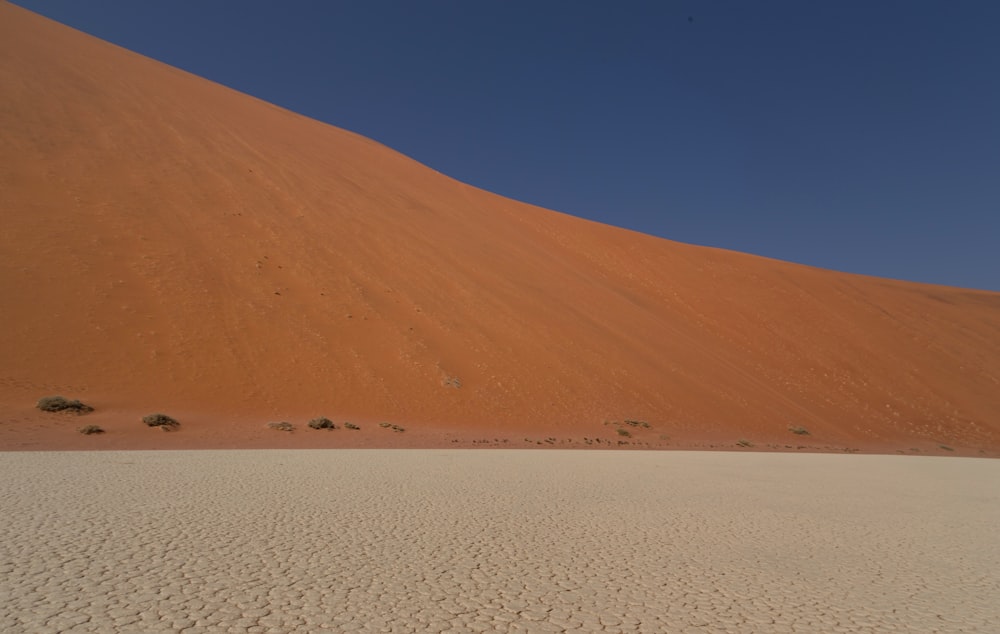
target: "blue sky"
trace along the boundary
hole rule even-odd
[[[117,44],[312,117],[371,137],[459,180],[521,201],[676,240],[737,250],[844,271],[1000,291],[1000,3],[991,0],[863,2],[679,2],[471,0],[240,2],[97,0],[16,0],[17,4]]]

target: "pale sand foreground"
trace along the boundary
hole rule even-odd
[[[388,632],[494,631],[723,632],[1000,631],[1000,461],[908,457],[713,453],[411,450],[0,453],[0,632],[306,632],[360,630]]]

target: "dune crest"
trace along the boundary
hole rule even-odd
[[[369,139],[298,115],[104,42],[11,5],[0,2],[0,218],[0,324],[0,447],[51,447],[55,425],[32,408],[46,393],[84,399],[111,421],[159,410],[177,413],[235,446],[263,421],[316,415],[397,421],[410,427],[494,435],[580,438],[616,429],[607,421],[646,421],[629,439],[797,442],[788,427],[803,427],[818,444],[886,449],[946,444],[961,451],[1000,451],[1000,294],[844,274],[647,236],[523,204],[459,183]]]

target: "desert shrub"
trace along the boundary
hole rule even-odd
[[[361,428],[360,427],[350,422],[345,422],[343,426],[347,429],[354,430],[358,430]]]
[[[622,422],[627,425],[634,427],[641,427],[647,429],[649,429],[651,426],[647,421],[626,419]]]
[[[337,428],[333,421],[327,418],[322,417],[312,419],[308,422],[308,426],[313,429],[319,430],[320,429],[335,429]]]
[[[953,451],[955,450],[951,447],[940,443],[939,448],[946,451]]]
[[[178,427],[180,422],[169,416],[161,413],[154,413],[145,416],[141,419],[143,423],[150,427],[160,427],[166,430]]]
[[[810,432],[806,428],[799,426],[788,426],[788,430],[794,434],[801,435],[810,435]]]
[[[630,437],[631,433],[627,430],[622,428],[619,428],[616,430],[619,435],[625,437]]]
[[[78,432],[85,435],[101,434],[105,431],[100,427],[96,425],[86,425],[78,429]]]
[[[282,421],[280,422],[269,422],[267,426],[271,429],[279,431],[290,432],[294,430],[294,425],[288,422]]]
[[[753,447],[753,443],[750,441],[745,439],[741,439],[736,442],[737,446],[744,447]]]
[[[42,398],[37,402],[36,407],[42,411],[53,412],[71,412],[79,415],[91,412],[95,409],[85,404],[78,400],[71,400],[61,396],[47,396]]]
[[[387,422],[380,422],[379,425],[379,427],[385,428],[389,428],[391,425],[391,423]]]

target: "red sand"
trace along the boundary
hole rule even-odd
[[[596,436],[629,446],[729,446],[744,437],[758,448],[808,447],[819,450],[906,451],[1000,455],[1000,294],[843,274],[727,251],[686,245],[587,221],[509,200],[454,181],[375,142],[251,98],[0,2],[0,293],[0,448],[351,446],[471,446],[474,439],[502,445],[581,446]],[[42,413],[32,406],[49,393],[82,399],[99,409],[85,418]],[[307,430],[304,422],[317,414],[362,423],[361,432]],[[182,420],[182,430],[168,434],[141,426],[139,415],[162,410]],[[265,429],[267,420],[291,420],[301,428],[290,434]],[[615,431],[626,418],[648,422],[626,438]],[[102,436],[84,436],[73,431],[88,422],[109,430]],[[408,428],[400,434],[376,427],[384,419]],[[808,437],[789,433],[790,424],[809,429]]]

